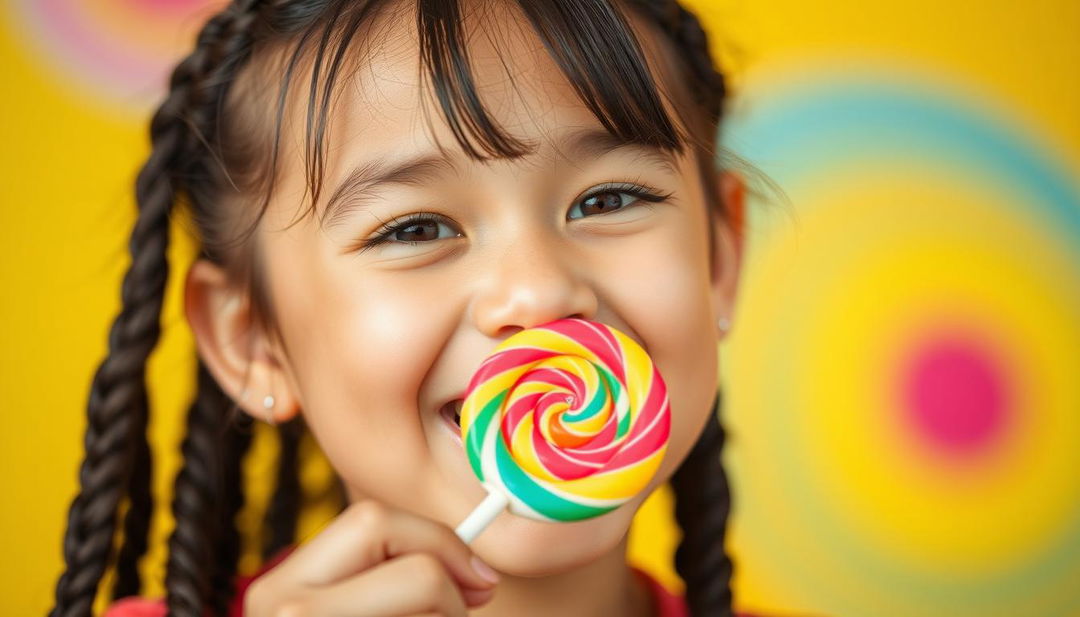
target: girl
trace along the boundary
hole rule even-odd
[[[723,550],[729,495],[721,458],[716,344],[730,323],[739,273],[744,185],[737,174],[713,165],[726,90],[697,19],[674,0],[580,0],[493,2],[446,0],[236,0],[205,24],[193,52],[173,70],[169,94],[151,120],[152,151],[136,182],[139,215],[130,242],[132,261],[122,286],[123,307],[110,332],[110,352],[93,379],[80,492],[71,505],[53,616],[88,615],[105,568],[115,559],[114,600],[140,593],[137,561],[145,553],[151,509],[145,363],[159,336],[169,222],[174,207],[189,206],[202,253],[186,274],[185,311],[198,347],[198,392],[189,412],[182,470],[177,477],[163,602],[118,601],[109,614],[246,615],[583,615],[730,615],[732,563]],[[667,380],[673,414],[671,440],[663,466],[641,497],[606,515],[576,523],[546,524],[503,513],[472,545],[464,545],[451,530],[484,497],[463,453],[455,417],[471,374],[500,341],[520,330],[567,316],[610,323],[641,343]],[[239,536],[233,520],[243,503],[239,472],[253,419],[277,425],[283,442],[278,488],[270,509],[269,566],[254,580],[235,581]],[[683,531],[675,566],[686,584],[686,599],[671,597],[625,561],[627,528],[645,496],[667,480],[675,487],[677,520]],[[296,441],[309,429],[340,479],[344,502],[341,514],[315,537],[293,551],[298,496]],[[124,538],[114,558],[112,547],[118,523]]]

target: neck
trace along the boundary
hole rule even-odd
[[[629,617],[650,617],[656,613],[649,592],[633,573],[626,561],[627,533],[618,545],[598,559],[572,570],[542,577],[516,577],[501,573],[494,597],[489,603],[470,612],[473,617],[535,617],[555,615],[562,617],[594,617],[604,615],[619,615]]]

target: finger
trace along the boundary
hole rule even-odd
[[[471,561],[474,556],[471,549],[447,526],[402,510],[394,509],[374,501],[362,501],[351,505],[314,538],[297,548],[282,565],[288,572],[287,577],[312,586],[328,585],[345,579],[387,560],[407,554],[419,552],[430,553],[438,558],[461,586],[474,589],[490,589],[496,582],[484,577],[473,568]]]
[[[307,612],[313,615],[346,615],[358,617],[384,617],[392,615],[410,615],[429,612],[450,617],[467,617],[466,605],[457,584],[438,558],[426,553],[411,553],[379,564],[359,575],[334,584],[314,590],[308,597],[306,603]]]
[[[485,604],[491,600],[495,593],[495,588],[487,589],[473,589],[465,588],[460,590],[467,607],[474,608]]]

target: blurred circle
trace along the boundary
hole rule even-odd
[[[35,59],[59,86],[96,100],[107,106],[146,107],[164,94],[169,70],[194,46],[194,35],[200,25],[225,3],[219,0],[102,0],[91,2],[76,0],[15,0],[6,7],[7,18]]]
[[[1080,579],[1080,380],[1080,191],[1053,152],[1005,116],[992,114],[970,100],[918,82],[890,82],[877,75],[803,74],[779,87],[746,93],[746,114],[733,117],[727,129],[729,146],[764,169],[794,199],[796,220],[788,226],[774,224],[758,212],[750,248],[738,312],[744,317],[729,342],[730,406],[742,481],[735,491],[749,517],[740,520],[745,552],[791,556],[767,567],[815,599],[810,604],[856,615],[860,607],[879,606],[889,615],[926,614],[945,605],[1003,615],[1076,606],[1073,581]]]

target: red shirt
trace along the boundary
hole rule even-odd
[[[646,584],[657,610],[656,617],[689,617],[689,612],[683,596],[672,593],[647,573],[633,566],[632,571]],[[166,617],[166,606],[163,599],[153,599],[131,596],[116,601],[107,610],[104,617]],[[293,547],[288,547],[280,552],[272,559],[267,562],[252,576],[238,576],[237,581],[237,590],[230,608],[229,617],[243,617],[243,598],[247,588],[256,578],[276,565],[290,553]]]

